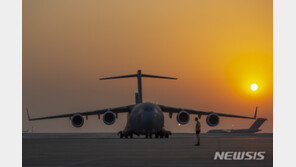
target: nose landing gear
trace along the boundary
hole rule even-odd
[[[152,138],[152,134],[151,131],[147,131],[145,135],[145,138],[149,138],[147,137]]]

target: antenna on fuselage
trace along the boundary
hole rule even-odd
[[[137,74],[126,75],[110,77],[102,78],[99,79],[101,80],[114,79],[127,78],[136,77],[138,81],[138,91],[135,95],[136,100],[136,104],[141,103],[143,102],[142,97],[142,77],[153,78],[166,79],[170,79],[177,80],[177,78],[167,77],[163,76],[159,76],[146,74],[142,74],[141,70],[139,70],[138,69]]]

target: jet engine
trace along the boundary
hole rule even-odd
[[[188,123],[190,118],[190,116],[188,112],[184,111],[180,111],[177,115],[177,119],[178,123],[182,124],[183,125]]]
[[[108,111],[104,113],[103,118],[104,123],[108,125],[111,125],[115,122],[116,116],[112,111]]]
[[[84,123],[84,119],[82,115],[80,114],[74,114],[71,119],[72,125],[77,128],[80,127],[82,127]]]
[[[206,119],[207,124],[210,126],[217,126],[219,123],[219,116],[217,114],[213,113],[212,113],[208,115]]]

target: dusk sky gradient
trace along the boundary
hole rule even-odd
[[[143,78],[143,100],[166,105],[187,108],[248,116],[253,116],[255,107],[259,107],[258,117],[268,118],[267,122],[262,125],[263,132],[272,132],[273,112],[273,7],[272,0],[149,0],[139,1],[133,0],[24,0],[23,5],[23,125],[23,131],[34,126],[34,132],[118,132],[124,128],[126,121],[126,114],[119,114],[119,119],[111,126],[106,125],[95,116],[90,116],[82,128],[73,128],[68,118],[28,122],[25,109],[29,108],[31,117],[37,117],[68,113],[81,112],[103,108],[134,104],[134,94],[137,90],[136,79],[125,79],[105,81],[99,81],[100,77],[137,73],[137,69],[142,69],[143,73],[177,77],[178,81]],[[254,120],[248,120],[228,118],[221,118],[220,123],[217,127],[211,128],[206,124],[204,115],[201,120],[202,126],[202,132],[212,129],[222,129],[249,128]],[[192,115],[189,125],[178,126],[175,113],[171,120],[165,114],[165,128],[174,132],[194,132],[194,120]],[[258,91],[254,92],[249,89],[252,82],[259,85]]]

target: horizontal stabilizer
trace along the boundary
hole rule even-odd
[[[112,77],[100,78],[100,80],[114,79],[127,78],[133,77],[137,77],[137,74],[133,74],[129,75],[117,76]]]
[[[167,77],[163,76],[159,76],[146,74],[142,74],[142,77],[155,78],[166,79],[170,79],[177,80],[177,78]]]
[[[177,80],[177,78],[161,76],[145,74],[142,74],[141,70],[139,70],[138,69],[137,74],[133,74],[127,75],[118,76],[110,77],[100,78],[100,80],[116,79],[125,78],[131,78],[133,77],[137,78],[138,82],[138,91],[135,98],[136,98],[136,104],[141,103],[142,103],[143,99],[142,98],[142,78],[146,77],[149,78],[167,79],[169,79]]]

